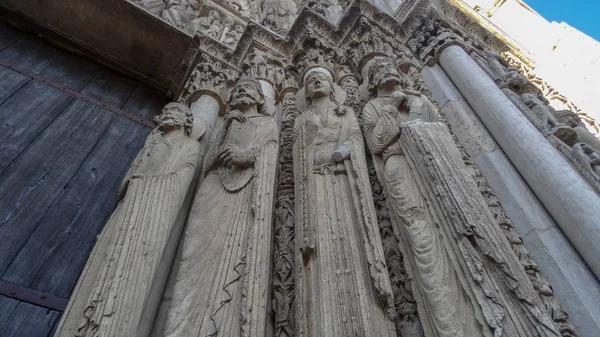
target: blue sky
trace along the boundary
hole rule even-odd
[[[600,42],[600,0],[524,0],[524,2],[549,21],[565,22],[583,32]]]

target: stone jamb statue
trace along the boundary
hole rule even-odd
[[[204,164],[204,179],[197,193],[190,213],[184,238],[181,262],[168,315],[165,336],[266,336],[271,256],[271,234],[279,135],[277,123],[268,113],[260,83],[253,79],[241,79],[234,86],[228,106],[230,110],[212,140]]]
[[[362,134],[353,109],[337,103],[331,72],[321,67],[310,69],[305,76],[304,85],[308,109],[296,118],[294,127],[295,139],[293,147],[296,211],[296,297],[297,301],[296,324],[299,336],[396,336],[393,320],[394,312],[391,288],[388,277],[368,176]]]
[[[199,154],[198,143],[189,136],[192,131],[192,115],[189,107],[179,103],[168,103],[156,120],[158,126],[150,134],[126,175],[121,186],[119,203],[105,226],[80,278],[57,332],[55,336],[135,336],[142,320],[142,315],[170,234],[193,177]]]
[[[373,155],[374,165],[386,191],[392,218],[397,231],[406,241],[405,246],[411,248],[408,254],[419,293],[429,314],[421,317],[430,317],[436,335],[445,336],[483,336],[481,329],[468,295],[463,289],[459,277],[455,271],[451,257],[439,236],[399,140],[404,124],[417,122],[426,123],[440,123],[441,119],[434,105],[423,94],[408,89],[408,79],[399,73],[393,60],[385,57],[377,57],[368,64],[368,90],[372,98],[363,108],[364,131],[367,145]]]

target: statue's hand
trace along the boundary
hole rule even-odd
[[[247,117],[242,113],[238,110],[232,110],[227,114],[226,119],[229,123],[234,120],[236,120],[241,123],[245,123],[247,119]]]
[[[218,161],[222,163],[223,166],[230,166],[234,165],[241,166],[246,166],[254,162],[254,151],[250,150],[243,150],[238,147],[233,145],[229,145],[220,153],[218,157]]]
[[[407,98],[405,94],[401,91],[395,91],[392,95],[393,104],[397,107],[399,107]]]
[[[350,149],[346,144],[342,144],[332,155],[332,160],[337,163],[342,162],[345,160],[350,158],[351,153]]]

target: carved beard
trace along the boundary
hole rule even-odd
[[[377,86],[380,86],[392,83],[393,84],[398,85],[403,84],[402,80],[401,79],[398,75],[394,74],[388,74],[390,73],[383,75],[377,83]]]
[[[159,127],[160,130],[163,131],[166,129],[172,129],[176,127],[184,127],[184,123],[179,120],[171,118],[167,119],[167,118],[171,116],[167,116],[162,120],[161,121]]]
[[[232,100],[231,105],[232,107],[245,106],[250,106],[258,104],[258,100],[251,96],[246,94],[242,94],[237,96]]]

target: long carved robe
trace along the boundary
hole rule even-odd
[[[249,116],[245,124],[234,120],[228,128],[223,127],[216,133],[205,161],[205,178],[197,193],[189,218],[184,238],[182,258],[167,321],[166,336],[179,337],[232,336],[265,336],[269,291],[272,219],[278,144],[278,128],[274,118],[262,115]],[[255,157],[254,165],[246,167],[216,167],[216,160],[219,153],[227,144],[233,144],[243,149],[253,149]]]
[[[138,328],[144,307],[173,225],[184,200],[194,173],[199,154],[199,150],[197,142],[188,137],[180,138],[170,144],[158,130],[154,130],[147,139],[144,148],[140,151],[129,170],[122,185],[122,198],[106,225],[89,259],[72,296],[75,300],[70,302],[56,336],[135,336]]]
[[[369,183],[361,132],[353,110],[341,106],[336,114],[333,103],[329,108],[327,121],[322,120],[318,110],[311,108],[295,119],[295,140],[293,149],[296,197],[296,256],[297,260],[296,299],[299,308],[296,319],[299,332],[298,336],[315,337],[363,337],[396,336],[393,324],[388,315],[393,315],[393,302]],[[352,158],[344,163],[333,163],[331,157],[334,151],[343,144],[350,148]]]
[[[419,120],[426,122],[438,122],[440,118],[435,108],[426,97],[409,95],[407,99],[406,107],[409,112],[400,113],[397,105],[392,97],[375,98],[366,104],[363,109],[364,130],[367,144],[373,155],[374,165],[386,191],[392,219],[396,225],[401,224],[400,228],[396,229],[406,241],[406,246],[412,248],[408,255],[420,290],[427,304],[429,314],[422,317],[431,316],[436,331],[436,336],[482,336],[481,328],[475,317],[474,309],[467,295],[463,290],[458,276],[435,227],[399,141],[400,125],[408,121]]]

